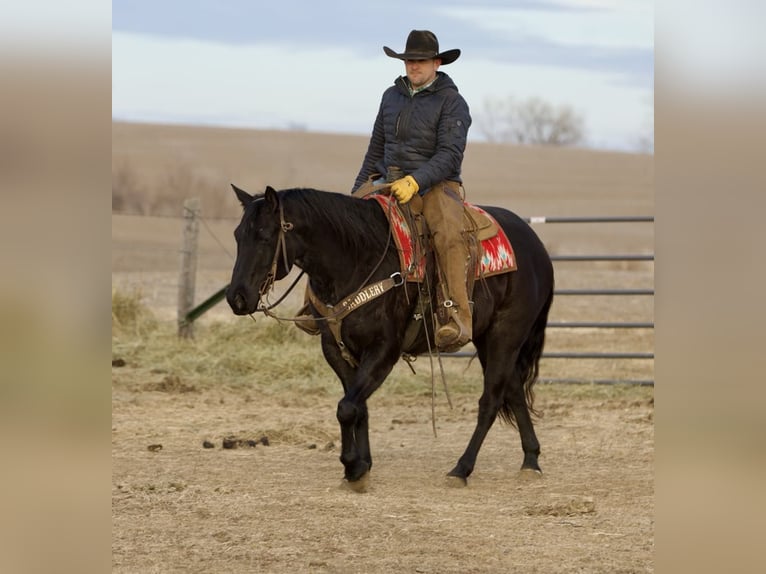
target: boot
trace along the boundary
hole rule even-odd
[[[304,300],[304,305],[300,308],[295,317],[296,321],[294,322],[295,326],[310,335],[314,336],[320,334],[318,324],[310,310],[308,299],[308,286],[307,284]]]
[[[435,343],[438,349],[443,352],[453,352],[458,350],[471,341],[472,337],[472,318],[469,311],[465,312],[453,305],[448,322],[437,329],[435,336]]]
[[[442,304],[443,308],[439,310],[439,314],[443,317],[446,311],[446,324],[439,320],[440,324],[435,333],[435,342],[438,349],[443,352],[454,352],[472,340],[472,319],[470,303],[468,299],[466,283],[467,257],[464,257],[463,249],[458,248],[448,255],[441,264],[448,299]]]

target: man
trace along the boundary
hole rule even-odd
[[[412,30],[408,36],[404,53],[397,53],[384,45],[384,52],[390,57],[404,61],[406,75],[399,77],[383,94],[367,151],[352,191],[357,191],[360,187],[387,181],[400,204],[407,204],[416,193],[423,198],[423,214],[431,232],[444,292],[444,307],[448,321],[438,326],[435,335],[437,347],[443,350],[457,349],[470,341],[472,336],[472,320],[466,283],[469,260],[469,253],[463,237],[463,202],[460,194],[462,161],[471,120],[468,106],[450,77],[438,69],[453,62],[461,55],[459,48],[440,52],[437,37],[428,30]]]

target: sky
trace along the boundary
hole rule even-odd
[[[470,106],[474,122],[468,139],[483,140],[479,126],[488,102],[539,97],[557,106],[569,105],[585,118],[587,147],[636,151],[653,139],[654,89],[654,6],[652,0],[439,0],[336,1],[272,0],[265,2],[238,0],[112,0],[112,115],[116,120],[360,134],[369,135],[382,93],[405,70],[402,62],[384,55],[383,45],[402,53],[410,29],[429,29],[437,35],[441,50],[461,48],[461,58],[440,70],[450,75]]]

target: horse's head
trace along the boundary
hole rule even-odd
[[[250,314],[257,310],[261,295],[271,281],[281,279],[289,272],[292,262],[289,258],[285,235],[291,226],[284,222],[283,212],[277,192],[269,186],[262,196],[253,196],[232,184],[232,187],[244,209],[242,218],[234,233],[237,245],[237,255],[230,283],[226,293],[227,300],[234,313],[238,315]]]

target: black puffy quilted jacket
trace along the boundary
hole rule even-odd
[[[444,180],[462,182],[460,175],[467,134],[471,121],[468,105],[449,76],[442,72],[437,72],[438,79],[427,88],[411,96],[405,78],[400,76],[383,94],[366,155],[352,190],[356,190],[374,173],[385,174],[388,167],[396,166],[402,169],[405,175],[412,175],[419,185],[421,195],[434,184]]]

